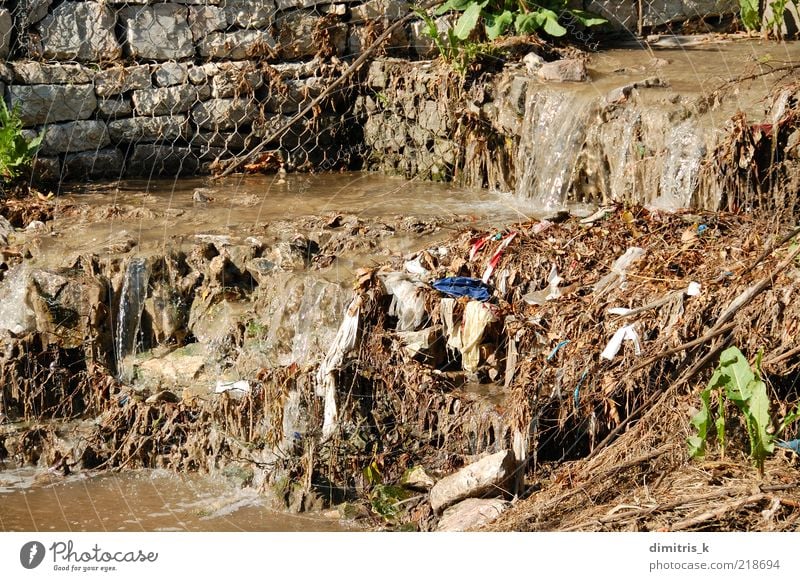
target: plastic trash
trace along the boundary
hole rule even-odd
[[[477,371],[480,361],[480,343],[483,337],[486,326],[490,323],[497,320],[491,309],[483,303],[475,301],[470,301],[465,308],[463,323],[460,330],[460,339],[462,358],[462,366],[464,370],[471,372]]]
[[[795,440],[788,441],[780,440],[776,441],[776,445],[783,448],[788,449],[800,455],[800,439],[793,439]]]
[[[557,299],[561,296],[561,292],[558,286],[563,280],[558,274],[556,266],[553,264],[548,276],[548,286],[542,290],[526,293],[522,298],[526,303],[534,305],[541,305],[548,301]]]
[[[571,341],[567,340],[561,340],[551,352],[546,359],[547,361],[551,361],[556,355],[561,348],[567,345]]]
[[[624,283],[626,279],[626,273],[630,266],[644,256],[645,252],[642,248],[636,247],[631,247],[615,261],[610,272],[598,281],[594,287],[594,292],[599,293],[607,291]]]
[[[398,321],[396,331],[413,331],[419,327],[426,316],[424,301],[419,291],[422,287],[421,283],[410,278],[405,273],[393,272],[381,277],[388,294],[393,296],[388,315],[397,317]]]
[[[608,308],[608,313],[614,315],[625,316],[633,312],[633,309],[626,308],[622,307],[614,307],[609,309]]]
[[[601,354],[601,357],[610,361],[616,356],[620,349],[624,340],[631,340],[634,344],[636,355],[641,355],[641,350],[638,335],[635,330],[633,324],[629,325],[625,325],[617,330]]]
[[[421,262],[422,255],[418,255],[415,259],[404,262],[404,267],[407,272],[411,274],[421,276],[426,276],[431,272],[423,266]]]
[[[232,397],[239,398],[243,397],[246,394],[251,392],[251,387],[248,381],[244,380],[232,381],[223,381],[219,380],[216,382],[215,393],[223,393],[228,392]]]
[[[701,287],[700,283],[692,281],[688,286],[686,293],[686,295],[691,297],[695,296],[699,296],[701,293]]]
[[[483,283],[488,283],[504,251],[517,235],[517,232],[512,232],[503,239],[491,257],[482,277]]]
[[[475,278],[465,277],[449,277],[438,280],[432,283],[433,288],[445,294],[455,297],[461,297],[466,296],[478,301],[488,301],[491,295],[491,287],[481,280]]]
[[[336,371],[341,367],[346,355],[357,345],[360,314],[362,300],[360,296],[356,296],[349,305],[342,322],[324,360],[320,365],[316,374],[316,394],[324,398],[324,405],[322,434],[325,439],[332,434],[337,422],[336,385]]]

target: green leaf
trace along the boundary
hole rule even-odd
[[[438,16],[446,13],[452,11],[458,11],[460,12],[465,10],[472,4],[476,4],[475,0],[449,0],[440,6],[435,10],[434,14]]]
[[[488,39],[493,40],[504,34],[509,27],[513,24],[513,14],[508,10],[504,10],[500,15],[488,14],[485,18],[486,22],[486,26],[485,26]]]
[[[695,458],[704,456],[705,452],[705,446],[708,433],[710,410],[710,389],[706,389],[700,394],[701,400],[701,409],[691,418],[691,423],[697,431],[697,435],[693,436],[688,439],[690,457]]]
[[[591,12],[577,9],[570,10],[570,14],[582,24],[583,26],[588,27],[596,26],[608,23],[608,20],[597,15]]]
[[[515,20],[515,28],[518,34],[523,35],[532,33],[540,29],[543,24],[539,14],[534,12],[535,13],[522,13],[518,14]]]
[[[740,17],[745,27],[749,30],[756,30],[760,28],[761,24],[761,19],[759,11],[759,0],[739,0],[740,8]]]
[[[461,40],[466,40],[476,27],[481,14],[481,11],[484,4],[473,3],[463,12],[453,29],[454,35]]]
[[[543,25],[544,31],[551,36],[556,37],[560,37],[565,35],[567,31],[565,28],[558,23],[558,16],[552,10],[542,10],[541,12],[545,19]]]

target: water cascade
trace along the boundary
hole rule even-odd
[[[137,257],[130,259],[126,267],[120,296],[115,339],[115,349],[117,368],[117,377],[123,380],[130,380],[125,375],[124,361],[126,357],[135,354],[136,342],[146,298],[149,278],[149,269],[145,258]]]

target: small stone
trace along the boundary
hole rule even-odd
[[[433,478],[428,474],[424,467],[417,465],[405,471],[400,480],[400,484],[404,487],[419,490],[429,490],[434,486],[435,482]]]
[[[579,59],[564,59],[543,64],[537,73],[539,78],[546,81],[565,82],[582,82],[588,80],[588,75],[585,62]]]
[[[184,84],[188,78],[188,67],[185,63],[168,62],[154,67],[154,75],[156,83],[159,87],[169,87]]]
[[[146,399],[144,403],[151,404],[164,402],[169,403],[179,403],[181,400],[179,396],[170,391],[166,390],[162,390],[151,396]]]
[[[445,510],[437,526],[437,531],[444,532],[455,532],[472,530],[491,522],[510,507],[510,503],[500,499],[479,499],[471,498],[462,501],[455,505]]]
[[[503,491],[502,487],[512,474],[515,466],[514,454],[508,449],[500,452],[487,456],[438,481],[431,490],[430,497],[431,505],[435,512],[439,513],[445,508],[467,498],[478,497],[487,494],[497,494]]]
[[[534,52],[529,52],[523,59],[523,63],[524,63],[529,74],[533,74],[539,70],[545,62],[543,58]]]

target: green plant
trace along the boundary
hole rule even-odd
[[[721,354],[719,364],[706,388],[700,393],[701,408],[690,421],[698,432],[687,440],[691,457],[702,457],[706,451],[706,445],[712,423],[715,429],[717,442],[723,454],[726,446],[725,415],[725,401],[733,402],[743,415],[750,444],[750,455],[761,474],[767,456],[773,452],[777,435],[800,417],[800,406],[786,415],[775,433],[771,433],[767,430],[773,422],[769,411],[770,404],[766,386],[761,377],[761,352],[757,358],[753,368],[738,348],[730,347]],[[711,403],[712,395],[716,396],[717,403],[716,418],[713,413]]]
[[[400,501],[408,497],[408,492],[400,486],[383,484],[383,478],[376,461],[372,461],[368,466],[363,469],[363,474],[366,481],[371,487],[369,494],[369,498],[372,510],[387,521],[394,519],[400,513],[401,509]]]
[[[43,133],[31,140],[26,139],[22,132],[22,124],[16,108],[9,110],[4,101],[0,98],[0,180],[9,181],[16,178],[29,168],[37,149],[43,138]]]
[[[492,44],[474,42],[459,38],[452,27],[441,33],[434,20],[425,12],[419,9],[415,12],[422,19],[426,26],[425,34],[432,39],[443,59],[452,65],[455,70],[463,77],[472,63],[481,55],[493,55],[496,51]]]
[[[739,0],[740,10],[740,19],[745,28],[750,31],[762,30],[765,35],[768,35],[770,31],[775,31],[776,35],[779,40],[782,36],[782,30],[785,20],[785,15],[787,8],[787,0],[764,0],[763,3],[758,0]],[[765,10],[769,6],[769,13]]]
[[[542,0],[541,3],[528,0],[484,0],[480,3],[476,0],[448,0],[435,11],[436,16],[452,11],[462,13],[452,30],[454,34],[460,40],[467,40],[478,27],[479,22],[483,21],[483,28],[486,38],[493,40],[513,29],[518,34],[524,35],[539,31],[554,37],[564,36],[568,31],[563,24],[571,25],[576,22],[587,28],[606,23],[606,20],[589,12],[569,7],[569,0]]]

